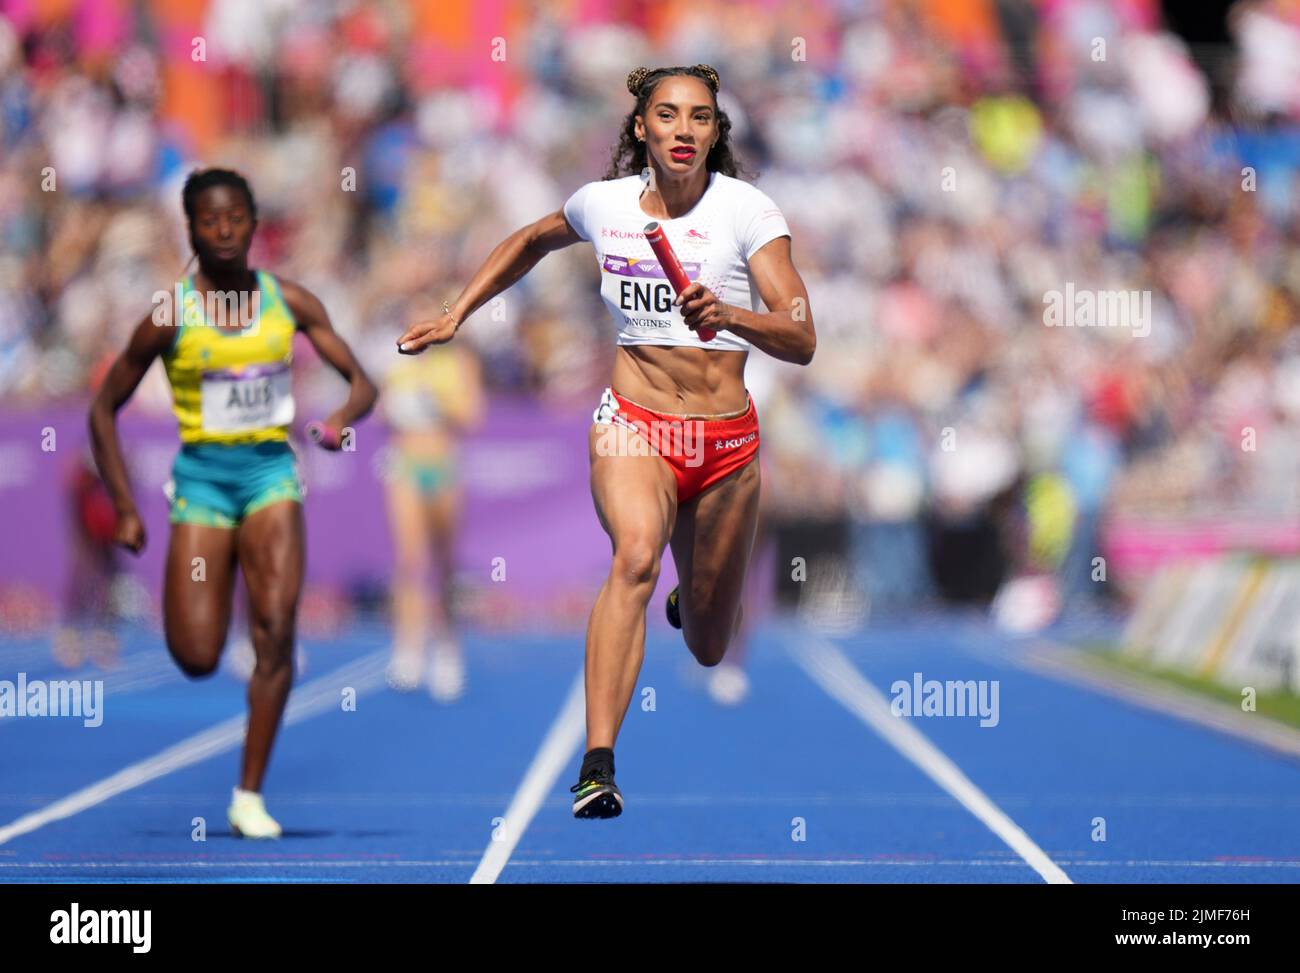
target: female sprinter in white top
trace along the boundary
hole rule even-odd
[[[589,438],[592,492],[598,518],[613,543],[612,568],[596,600],[587,632],[585,673],[587,746],[572,807],[576,818],[614,817],[622,813],[622,796],[614,781],[613,747],[637,681],[643,657],[646,607],[657,583],[663,551],[670,541],[680,585],[669,597],[668,615],[701,665],[718,665],[742,618],[740,596],[753,541],[759,499],[758,424],[743,378],[749,347],[803,366],[814,357],[815,335],[806,289],[792,262],[789,231],[781,212],[767,196],[735,176],[739,170],[729,145],[730,120],[717,106],[718,74],[708,65],[632,71],[627,86],[636,99],[605,180],[585,184],[557,211],[515,232],[495,248],[455,302],[440,318],[415,325],[398,339],[399,352],[411,355],[452,339],[464,319],[522,277],[549,252],[590,240],[601,268],[602,294],[620,334],[612,381],[597,409]],[[658,221],[692,282],[677,298],[643,234],[649,222]],[[717,332],[705,341],[701,329]]]

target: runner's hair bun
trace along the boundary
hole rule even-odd
[[[705,75],[714,93],[718,92],[720,84],[718,72],[711,66],[706,64],[697,64],[693,68]]]
[[[644,83],[647,77],[652,73],[651,70],[645,67],[637,67],[627,75],[627,87],[630,93],[634,96],[638,96],[640,88]]]
[[[641,88],[649,76],[656,72],[645,67],[637,67],[630,72],[627,77],[627,87],[632,96],[639,96]],[[718,92],[720,84],[720,79],[717,71],[712,66],[705,64],[697,64],[692,69],[702,74],[714,93]]]

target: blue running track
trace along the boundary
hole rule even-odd
[[[566,748],[561,775],[544,780],[539,804],[492,878],[501,882],[1043,882],[1044,873],[811,674],[803,649],[834,655],[888,700],[895,679],[984,680],[998,683],[998,724],[982,727],[978,716],[894,717],[920,733],[1069,880],[1077,883],[1300,882],[1300,762],[1258,746],[1033,672],[1017,663],[1022,647],[970,616],[937,616],[872,626],[854,635],[817,635],[786,619],[763,626],[750,650],[751,695],[737,708],[718,707],[676,632],[651,626],[642,678],[619,740],[616,765],[627,811],[616,821],[574,821],[568,804],[581,753]],[[104,724],[90,729],[75,717],[0,718],[0,882],[466,882],[502,835],[504,816],[557,719],[581,666],[581,637],[466,635],[469,687],[461,702],[439,707],[426,693],[398,694],[382,683],[387,633],[373,625],[328,642],[305,641],[308,664],[294,691],[295,720],[281,731],[266,788],[267,806],[287,830],[280,842],[243,842],[230,836],[223,816],[237,772],[244,685],[226,668],[206,681],[189,682],[173,667],[155,633],[131,632],[116,670],[67,672],[53,665],[45,640],[0,641],[0,679],[104,678]],[[341,705],[347,687],[357,693],[354,711]],[[1105,841],[1093,839],[1103,818]]]

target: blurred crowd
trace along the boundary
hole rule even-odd
[[[180,277],[189,255],[179,202],[182,179],[196,165],[229,164],[250,175],[262,219],[252,259],[315,290],[367,365],[382,377],[401,326],[428,301],[452,297],[500,238],[559,206],[579,184],[603,176],[630,100],[623,78],[636,65],[712,63],[741,159],[787,216],[818,328],[817,357],[804,369],[751,355],[750,382],[761,413],[771,513],[854,523],[875,597],[909,597],[926,586],[925,525],[971,523],[993,510],[1012,510],[1015,571],[1061,571],[1081,589],[1109,514],[1295,517],[1300,456],[1300,9],[1288,0],[1247,0],[1230,11],[1230,45],[1196,52],[1168,31],[1155,0],[809,0],[744,4],[693,2],[448,3],[179,0],[172,2],[0,0],[0,402],[16,405],[86,395],[159,289]],[[482,358],[489,391],[526,393],[559,406],[590,400],[607,381],[614,347],[588,247],[554,255],[460,332]],[[1046,298],[1067,289],[1149,293],[1149,326],[1048,326]],[[170,399],[160,369],[141,388],[141,408],[165,412]],[[334,378],[304,360],[305,395],[333,396]]]

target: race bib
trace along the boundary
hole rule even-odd
[[[252,367],[238,371],[228,370],[205,372],[201,378],[202,426],[206,432],[243,432],[288,425],[294,420],[294,410],[289,367],[284,362]]]
[[[608,254],[603,258],[601,293],[609,307],[617,308],[622,320],[621,328],[635,329],[644,334],[692,334],[686,327],[679,308],[673,306],[676,294],[659,261],[654,258],[631,258]],[[700,262],[683,262],[682,266],[689,280],[694,281],[700,276],[701,266]]]

